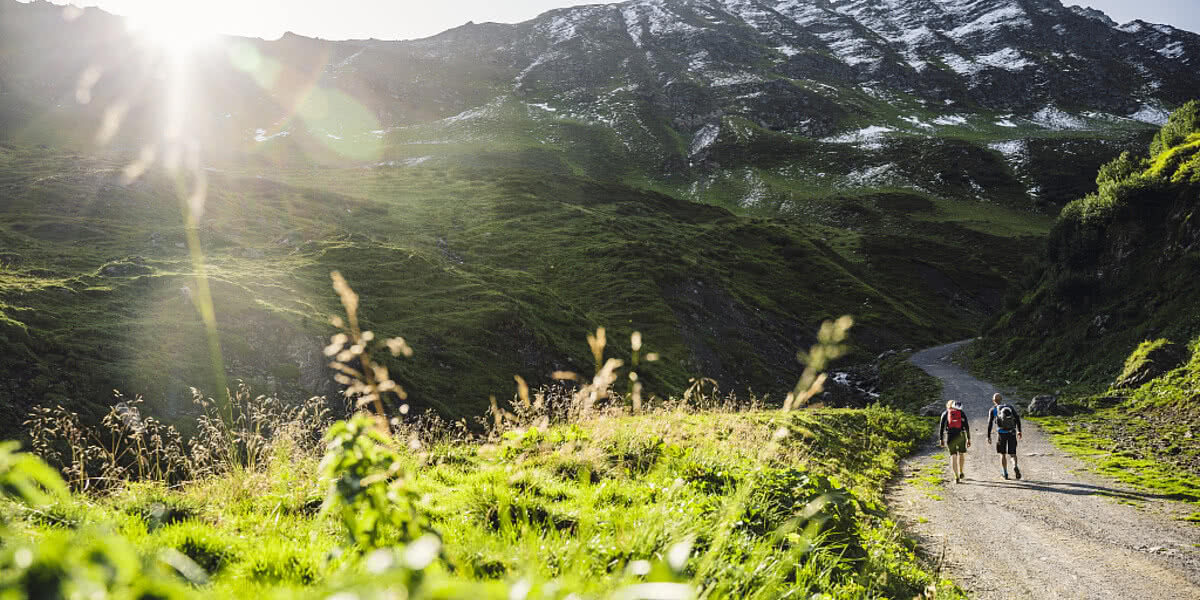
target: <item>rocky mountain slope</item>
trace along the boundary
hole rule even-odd
[[[392,365],[417,404],[457,416],[477,413],[489,394],[507,395],[513,373],[541,383],[557,368],[587,369],[584,333],[604,324],[615,341],[638,329],[666,360],[646,375],[662,394],[677,391],[693,376],[714,376],[728,389],[778,393],[796,378],[795,349],[806,344],[822,317],[855,314],[857,361],[887,349],[961,338],[995,310],[1050,226],[1049,212],[1094,188],[1090,173],[1124,149],[1144,146],[1157,123],[1197,85],[1198,36],[1164,26],[1112,23],[1099,15],[1047,1],[784,2],[649,0],[557,10],[520,25],[469,24],[424,40],[327,42],[288,35],[276,41],[223,38],[181,56],[154,46],[100,11],[0,0],[0,333],[10,351],[3,361],[4,422],[14,426],[33,402],[63,403],[84,411],[107,404],[110,389],[146,394],[166,415],[186,413],[189,384],[210,391],[234,377],[283,394],[328,393],[320,344],[325,316],[336,311],[327,272],[340,269],[363,294],[364,309],[381,333],[406,335],[418,351],[412,362]],[[200,313],[202,282],[213,290],[221,363],[216,370]],[[160,167],[182,164],[193,171],[183,185]]]
[[[1193,218],[1200,207],[1200,102],[1192,101],[1176,111],[1144,152],[1126,153],[1103,167],[1097,175],[1097,191],[1066,206],[1051,232],[1044,263],[1007,302],[1007,307],[970,351],[976,365],[1023,388],[1043,392],[1064,391],[1060,402],[1071,416],[1048,423],[1061,446],[1087,457],[1101,472],[1176,499],[1200,503],[1200,403],[1196,402],[1200,379],[1200,285],[1195,275],[1200,265],[1200,229]]]
[[[1024,372],[1052,378],[1058,383],[1068,379],[1108,385],[1121,371],[1126,358],[1142,341],[1164,337],[1184,346],[1200,334],[1200,322],[1196,314],[1197,280],[1194,275],[1200,260],[1200,230],[1192,218],[1200,200],[1200,102],[1190,102],[1176,112],[1152,142],[1149,152],[1127,153],[1101,168],[1097,177],[1098,191],[1067,205],[1050,233],[1044,265],[1027,279],[1026,286],[1011,298],[1010,311],[999,316],[988,332],[991,343],[981,345],[977,351],[1019,367]]]
[[[1134,22],[1120,26],[1095,11],[1065,7],[1056,0],[903,0],[884,3],[816,0],[632,0],[624,3],[563,8],[520,24],[468,24],[424,40],[327,42],[288,35],[275,42],[226,38],[193,59],[190,121],[182,125],[204,142],[211,162],[251,156],[282,162],[305,160],[398,164],[463,157],[552,168],[661,188],[696,200],[772,212],[804,212],[800,201],[839,189],[900,186],[940,195],[1008,202],[1059,205],[1086,192],[1088,179],[1065,182],[1051,163],[1068,153],[1088,171],[1119,152],[1120,141],[1159,123],[1199,87],[1200,36],[1168,26]],[[157,142],[171,70],[163,62],[125,60],[138,40],[122,38],[120,22],[92,9],[65,23],[57,5],[26,5],[3,4],[5,137],[33,138],[79,132],[90,138],[109,112],[123,125],[111,141],[130,150]],[[920,165],[903,159],[920,152]],[[63,129],[62,122],[93,126]]]

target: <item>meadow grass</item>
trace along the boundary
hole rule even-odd
[[[839,598],[911,597],[935,582],[882,506],[882,490],[901,458],[930,433],[926,421],[881,408],[862,410],[729,413],[662,412],[636,416],[604,415],[569,425],[515,431],[491,443],[444,440],[400,453],[409,473],[403,485],[440,539],[440,559],[426,569],[429,578],[463,582],[497,582],[510,590],[531,582],[551,596],[619,597],[628,586],[662,577],[689,584],[706,597],[775,597],[817,593]],[[175,550],[203,570],[202,584],[174,585],[172,596],[223,597],[317,595],[359,585],[382,590],[390,583],[371,583],[372,555],[362,556],[346,545],[344,529],[322,507],[331,485],[319,475],[319,455],[282,444],[257,469],[236,471],[169,488],[160,483],[132,483],[98,497],[78,496],[39,510],[6,503],[10,530],[4,549],[31,548],[33,565],[55,562],[43,553],[70,536],[116,536],[138,556],[153,557]],[[682,541],[690,549],[672,571],[650,573]],[[834,513],[818,507],[819,521],[794,522],[795,514],[840,497]],[[26,577],[9,562],[0,586],[13,590]],[[942,597],[955,597],[944,584]]]

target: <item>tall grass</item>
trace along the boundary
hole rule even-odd
[[[596,371],[591,376],[558,372],[562,384],[532,391],[519,376],[510,406],[495,402],[484,423],[449,422],[407,414],[403,391],[373,358],[379,350],[407,356],[413,352],[401,338],[381,340],[358,326],[356,294],[336,273],[333,282],[347,312],[326,350],[356,414],[330,425],[330,409],[320,398],[295,406],[241,389],[230,395],[231,417],[222,419],[215,404],[196,397],[206,415],[186,443],[176,429],[141,415],[139,400],[119,402],[99,430],[89,431],[62,408],[39,409],[31,419],[36,451],[61,468],[74,489],[106,495],[66,497],[66,484],[40,461],[6,447],[0,451],[0,488],[12,501],[0,556],[0,597],[27,597],[35,587],[72,596],[86,589],[112,597],[293,596],[453,598],[576,597],[657,598],[894,597],[897,593],[933,597],[939,591],[878,505],[879,489],[901,455],[926,434],[924,423],[881,409],[812,413],[799,410],[822,389],[824,366],[843,352],[850,319],[824,325],[813,348],[801,355],[809,367],[781,413],[718,394],[714,385],[699,377],[684,398],[658,399],[639,386],[638,369],[654,362],[635,333],[629,365],[607,356],[604,329],[588,337]]]

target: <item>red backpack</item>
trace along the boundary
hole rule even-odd
[[[960,409],[950,408],[947,412],[947,427],[950,429],[963,429],[963,413]]]

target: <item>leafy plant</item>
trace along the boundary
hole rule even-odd
[[[391,440],[378,430],[378,420],[362,415],[357,415],[348,420],[334,423],[327,436],[327,453],[321,464],[322,476],[329,481],[329,488],[323,511],[336,514],[341,521],[352,545],[364,551],[413,541],[430,532],[428,523],[417,508],[418,495],[411,489],[402,457],[390,447]]]

